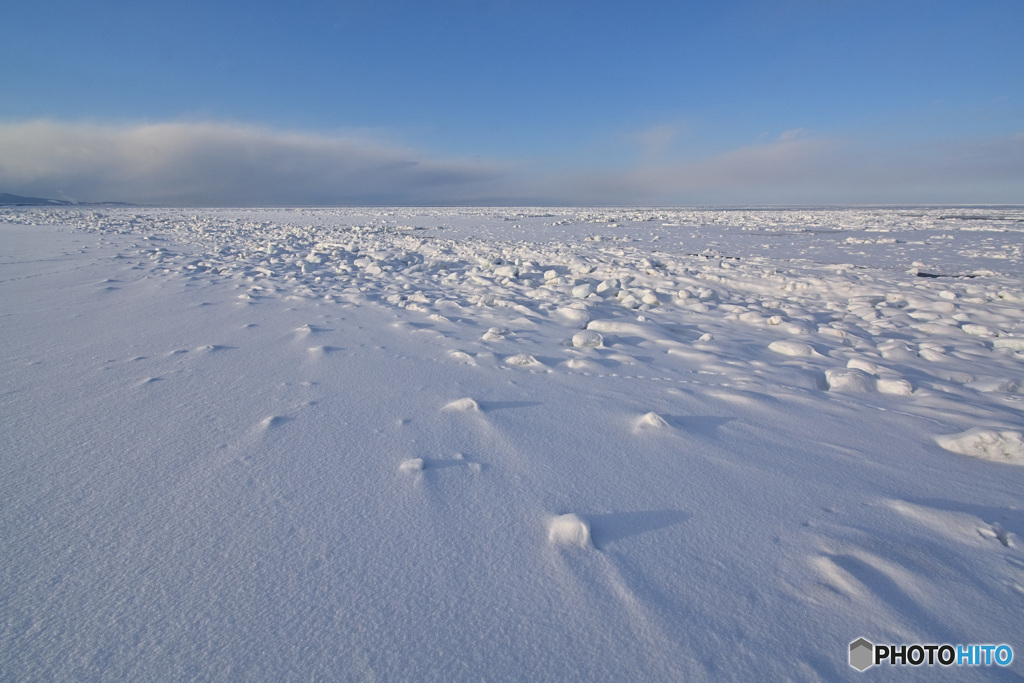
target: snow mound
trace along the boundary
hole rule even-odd
[[[960,327],[964,333],[969,335],[983,337],[994,337],[998,335],[998,331],[988,326],[977,324],[964,324]]]
[[[634,425],[634,430],[659,429],[669,428],[668,422],[661,416],[654,412],[649,412],[637,419]]]
[[[586,327],[591,318],[589,313],[585,310],[569,307],[563,307],[555,309],[554,313],[570,324],[574,325],[581,328]]]
[[[548,544],[559,546],[573,546],[585,548],[591,545],[589,525],[575,514],[569,513],[552,518],[548,523]]]
[[[463,351],[457,350],[450,350],[448,353],[449,357],[454,360],[459,362],[471,365],[475,365],[475,362],[471,355]]]
[[[520,367],[540,367],[544,365],[531,355],[527,354],[519,354],[506,358],[504,362],[509,365]]]
[[[574,347],[581,348],[596,348],[603,346],[603,339],[602,335],[595,331],[589,330],[583,330],[576,333],[572,338],[572,343]]]
[[[497,327],[491,327],[482,337],[483,340],[488,341],[496,341],[504,339],[508,335],[512,333],[508,328],[495,326]]]
[[[634,322],[601,319],[592,321],[587,325],[587,329],[600,332],[623,335],[636,336],[645,339],[653,337],[649,328]]]
[[[1016,351],[1024,351],[1024,337],[1002,337],[992,340],[993,349],[1006,348]]]
[[[583,299],[587,299],[594,291],[594,287],[588,283],[586,284],[578,285],[571,290],[571,294],[574,298]]]
[[[829,391],[854,393],[861,392],[869,392],[874,390],[874,382],[872,377],[857,369],[841,368],[827,370],[825,373]]]
[[[959,454],[999,462],[1024,465],[1024,440],[1021,433],[1016,431],[981,428],[973,428],[959,434],[936,436],[935,440],[943,449]]]
[[[811,356],[816,355],[815,349],[809,345],[805,343],[789,340],[780,340],[773,342],[768,346],[769,350],[782,355],[793,356]]]
[[[261,420],[260,425],[262,429],[267,430],[277,427],[289,421],[289,418],[285,416],[276,415],[274,416],[269,416]]]
[[[568,369],[580,372],[594,373],[598,374],[602,372],[603,368],[598,364],[588,360],[576,358],[577,359],[570,359],[561,364]]]
[[[877,380],[876,385],[878,391],[885,394],[909,396],[913,394],[913,387],[909,381],[902,379],[883,378]]]
[[[443,410],[468,411],[480,411],[480,408],[477,402],[473,398],[465,397],[451,402],[444,406]]]
[[[422,458],[413,458],[403,461],[399,466],[399,470],[406,473],[414,473],[422,471],[424,466],[424,462]]]
[[[880,370],[879,366],[865,359],[859,358],[851,358],[847,363],[847,367],[851,369],[860,370],[868,374],[877,375]]]

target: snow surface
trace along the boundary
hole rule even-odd
[[[1024,211],[1017,209],[867,209],[788,211],[437,209],[216,210],[0,208],[0,543],[0,678],[7,680],[329,679],[544,680],[858,679],[847,663],[848,644],[860,636],[879,643],[1008,643],[1017,654],[1010,668],[957,668],[957,680],[1024,675],[1024,262]],[[921,666],[898,672],[911,678],[942,674]]]

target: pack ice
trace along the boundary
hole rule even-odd
[[[0,209],[0,540],[0,678],[13,680],[300,679],[353,680],[690,680],[853,679],[848,643],[1009,643],[1019,655],[1009,667],[958,667],[958,680],[1024,676],[1024,466],[1024,212],[1018,208],[785,210],[591,209],[168,209],[62,207]]]

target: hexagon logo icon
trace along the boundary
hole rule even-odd
[[[849,662],[851,666],[859,671],[863,671],[873,665],[874,645],[862,637],[850,643]]]

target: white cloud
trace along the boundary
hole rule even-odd
[[[827,168],[832,142],[810,140],[790,140],[732,150],[707,159],[677,163],[647,163],[627,170],[595,172],[579,176],[568,183],[586,202],[609,203],[673,204],[756,203],[764,201],[762,195],[794,188],[806,188],[816,184],[821,172]]]
[[[252,126],[217,123],[166,123],[118,126],[33,121],[0,124],[0,188],[4,191],[34,196],[69,197],[82,201],[110,200],[160,204],[207,205],[265,205],[370,203],[453,203],[474,201],[488,184],[502,176],[498,165],[431,159],[410,150],[351,137],[335,137],[274,130]]]
[[[981,141],[895,147],[887,147],[833,138],[815,138],[801,131],[783,135],[776,142],[731,150],[704,159],[674,163],[648,163],[624,170],[608,169],[568,175],[560,181],[550,181],[548,186],[562,186],[577,202],[612,204],[796,204],[891,203],[1024,203],[1024,141],[1017,136]]]
[[[572,166],[571,159],[563,159],[559,170],[550,169],[550,161],[507,163],[436,159],[412,150],[362,137],[317,135],[222,123],[170,123],[112,126],[35,121],[0,124],[0,192],[88,201],[104,200],[177,205],[487,204],[659,204],[663,205],[877,203],[1024,203],[1024,139],[1020,134],[982,141],[891,147],[817,136],[801,129],[785,132],[774,142],[729,150],[707,158],[673,162],[669,149],[678,131],[672,127],[655,127],[631,136],[646,152],[636,164],[625,168]]]

